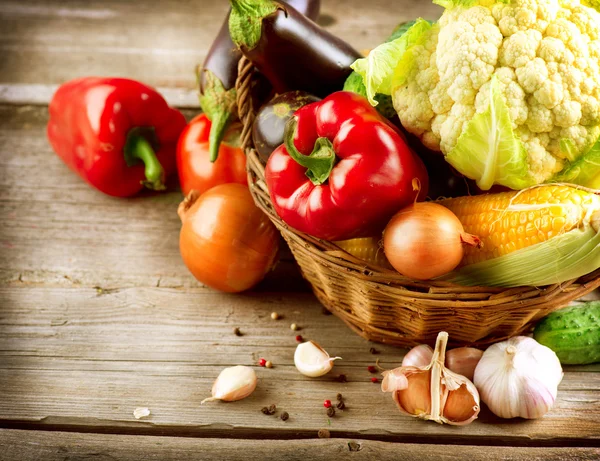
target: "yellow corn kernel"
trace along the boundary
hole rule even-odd
[[[594,193],[566,185],[545,185],[521,191],[515,191],[443,200],[438,202],[454,212],[464,226],[466,232],[478,236],[483,244],[481,249],[465,246],[465,256],[462,262],[463,266],[498,257],[529,246],[546,241],[553,237],[589,224],[590,217],[593,211],[600,210],[600,197]]]
[[[366,238],[357,238],[348,240],[333,242],[338,246],[348,253],[359,259],[368,263],[374,265],[389,269],[392,267],[384,254],[382,246],[380,244],[381,238],[368,237]]]

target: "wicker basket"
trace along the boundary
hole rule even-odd
[[[423,282],[410,280],[394,271],[370,265],[355,258],[330,242],[317,239],[287,226],[274,211],[264,179],[264,169],[255,150],[251,146],[251,128],[254,116],[250,94],[253,67],[247,60],[241,59],[237,84],[239,116],[243,123],[242,142],[247,154],[248,185],[256,204],[265,212],[280,231],[315,294],[323,305],[362,337],[373,341],[401,346],[410,346],[422,343],[433,343],[439,331],[447,331],[453,345],[485,345],[528,331],[537,320],[600,286],[600,270],[579,279],[543,287],[492,288],[488,287],[468,287],[442,282]]]

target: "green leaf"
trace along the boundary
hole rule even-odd
[[[362,76],[369,101],[375,107],[378,103],[375,98],[375,94],[391,95],[392,85],[392,80],[396,67],[401,60],[406,50],[418,43],[422,42],[424,34],[432,28],[431,24],[427,21],[419,18],[414,25],[404,34],[399,38],[390,42],[383,43],[371,51],[367,57],[359,59],[352,64],[352,69]]]
[[[575,229],[532,246],[489,260],[466,266],[444,277],[443,280],[467,286],[490,286],[505,287],[528,286],[543,286],[563,282],[589,274],[600,267],[600,233],[596,232],[590,224],[585,229]]]
[[[397,25],[390,36],[385,42],[390,42],[395,40],[401,37],[414,25],[415,25],[417,21],[416,20],[412,20],[410,21],[401,23]]]
[[[262,31],[262,23],[263,19],[283,7],[272,0],[230,0],[231,8],[231,12],[229,20],[229,30],[232,41],[239,47],[243,46],[249,49],[253,49],[260,39]]]
[[[353,92],[365,97],[367,97],[367,92],[361,75],[354,71],[353,71],[346,80],[344,84],[343,90]]]
[[[576,184],[595,189],[600,189],[600,138],[593,147],[586,153],[576,160],[567,165],[553,180],[556,182],[566,182]]]
[[[511,123],[509,109],[500,89],[498,79],[494,75],[490,87],[490,105],[485,112],[476,114],[463,131],[455,147],[445,158],[457,170],[464,175],[476,181],[479,188],[483,190],[488,190],[495,184],[501,185],[518,190],[535,184],[529,173],[526,150],[522,142],[514,133]]]

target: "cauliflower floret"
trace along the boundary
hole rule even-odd
[[[513,0],[507,3],[490,0],[481,0],[477,6],[448,8],[415,55],[414,71],[408,78],[407,83],[393,90],[393,101],[402,123],[409,131],[419,136],[426,146],[447,154],[453,150],[460,136],[475,114],[485,112],[490,104],[490,81],[496,76],[510,114],[513,131],[525,145],[530,172],[537,183],[549,180],[570,161],[569,155],[580,155],[600,137],[600,13],[580,4],[579,0]]]

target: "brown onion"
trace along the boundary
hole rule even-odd
[[[248,289],[259,283],[274,265],[279,247],[279,234],[267,216],[255,205],[247,186],[234,183],[229,183],[216,186],[199,196],[196,191],[192,191],[180,205],[178,211],[182,224],[180,235],[180,250],[183,261],[196,279],[208,286],[226,292],[240,292]]]
[[[390,263],[397,271],[410,278],[421,280],[426,280],[441,276],[451,271],[459,265],[464,255],[463,244],[479,246],[481,241],[476,237],[466,233],[459,219],[449,210],[441,205],[430,202],[417,202],[403,209],[392,218],[384,231],[383,238],[384,252]]]

